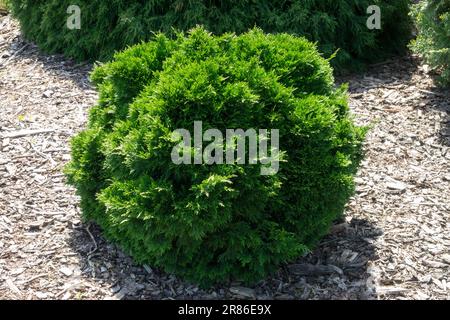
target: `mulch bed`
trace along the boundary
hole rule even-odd
[[[349,83],[351,108],[357,122],[372,125],[366,144],[366,156],[357,178],[357,192],[348,205],[345,219],[333,227],[330,233],[312,253],[293,264],[285,266],[274,275],[252,287],[237,283],[206,290],[150,267],[137,265],[117,247],[103,239],[97,226],[82,223],[75,190],[67,185],[61,170],[70,157],[69,138],[81,130],[86,122],[88,108],[95,103],[97,95],[87,80],[91,65],[78,65],[62,57],[43,54],[32,44],[23,40],[17,23],[8,16],[2,16],[0,23],[0,299],[221,299],[225,298],[290,299],[450,299],[450,92],[435,87],[427,66],[422,66],[417,58],[409,56],[371,67],[366,73],[337,79]]]

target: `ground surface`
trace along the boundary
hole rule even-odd
[[[426,68],[413,58],[407,57],[373,67],[365,74],[338,80],[350,83],[351,107],[358,122],[373,125],[366,144],[367,155],[357,178],[357,193],[348,206],[345,222],[336,225],[313,253],[291,265],[281,268],[277,274],[249,289],[236,283],[206,291],[149,267],[136,265],[114,245],[106,242],[96,227],[82,223],[74,190],[66,185],[61,170],[69,158],[68,139],[85,126],[87,109],[96,101],[96,95],[88,81],[89,65],[77,65],[63,58],[41,54],[34,45],[23,41],[17,25],[8,17],[0,17],[0,298],[55,299],[131,299],[135,298],[158,299],[240,298],[313,299],[429,299],[450,299],[450,93],[435,88]]]

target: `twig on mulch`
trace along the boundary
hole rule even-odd
[[[50,129],[40,129],[38,130],[21,130],[12,132],[8,132],[1,135],[0,134],[0,138],[10,138],[10,139],[23,137],[28,136],[41,134],[54,132],[56,130]]]
[[[89,260],[98,249],[98,246],[96,241],[94,237],[90,231],[91,224],[89,224],[85,229],[93,243],[94,244],[94,248],[89,252],[87,256]]]
[[[0,64],[0,69],[5,68],[16,56],[27,48],[29,44],[28,43],[24,45],[19,49],[20,50],[14,51],[16,52],[7,59],[7,60]]]

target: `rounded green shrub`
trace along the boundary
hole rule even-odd
[[[320,56],[315,45],[304,39],[285,34],[266,35],[258,28],[236,37],[233,33],[215,37],[201,28],[195,28],[186,35],[180,34],[173,40],[160,33],[150,42],[137,45],[115,55],[114,60],[95,69],[92,78],[100,93],[99,104],[91,109],[88,128],[72,140],[72,160],[66,168],[70,183],[77,187],[85,219],[96,221],[103,229],[107,237],[117,242],[139,262],[150,264],[204,285],[235,279],[256,281],[286,262],[306,253],[328,230],[333,220],[340,216],[353,190],[353,177],[361,155],[361,146],[365,129],[354,125],[349,114],[345,87],[335,88],[330,63]],[[171,134],[180,127],[192,131],[195,121],[202,121],[204,130],[215,128],[223,132],[227,129],[279,129],[280,168],[277,174],[261,175],[262,164],[218,164],[176,165],[170,156],[178,142]]]
[[[417,39],[413,41],[411,46],[414,51],[422,56],[426,63],[430,65],[434,70],[440,73],[440,82],[445,85],[450,85],[450,0],[427,0],[420,2],[414,6],[411,13],[416,23],[418,31]]]
[[[24,34],[46,51],[63,53],[78,60],[98,59],[103,60],[111,58],[115,50],[120,50],[137,43],[150,40],[156,32],[173,33],[173,29],[186,31],[198,25],[202,25],[208,30],[216,34],[231,32],[242,33],[255,26],[262,28],[266,33],[277,33],[284,32],[305,37],[312,41],[318,42],[320,50],[328,57],[339,49],[337,56],[332,62],[340,69],[355,68],[363,63],[376,61],[405,50],[411,32],[408,11],[409,0],[291,0],[261,0],[257,1],[243,0],[220,1],[190,0],[134,0],[130,1],[118,0],[26,0],[11,0],[14,15],[19,19]],[[371,14],[366,11],[370,5],[378,5],[381,10],[381,30],[368,30],[366,23]],[[80,7],[81,29],[69,29],[65,24],[75,11],[67,10],[72,4]]]

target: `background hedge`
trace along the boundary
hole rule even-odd
[[[418,31],[418,38],[412,42],[412,49],[423,57],[426,63],[430,65],[434,70],[440,74],[441,83],[445,85],[450,85],[450,0],[427,0],[419,3],[413,7],[412,14],[416,23]]]
[[[355,126],[349,116],[345,88],[334,89],[332,70],[327,60],[321,57],[312,43],[286,34],[266,35],[258,29],[239,36],[228,34],[216,38],[200,28],[194,30],[187,36],[179,35],[174,41],[160,34],[151,42],[137,45],[117,55],[112,62],[96,68],[92,77],[100,92],[99,104],[91,110],[88,128],[72,140],[72,161],[66,169],[70,182],[78,189],[85,218],[98,222],[109,238],[118,242],[140,262],[148,263],[205,285],[235,279],[255,282],[284,263],[304,254],[327,232],[332,221],[343,213],[344,206],[353,191],[353,177],[361,155],[361,143],[366,129]],[[203,128],[232,129],[279,129],[283,161],[277,175],[261,176],[260,165],[174,165],[171,160],[172,149],[177,143],[171,137],[172,130],[183,128],[192,131],[194,121],[203,121]]]
[[[408,12],[409,0],[261,0],[206,0],[126,0],[11,0],[13,12],[20,21],[24,33],[26,37],[37,42],[40,47],[49,52],[61,52],[78,60],[93,59],[110,59],[114,51],[150,39],[155,31],[172,32],[173,28],[187,30],[198,24],[204,25],[206,29],[217,34],[228,32],[242,33],[255,26],[259,26],[266,32],[274,33],[283,32],[305,36],[310,40],[318,42],[320,50],[328,56],[340,48],[338,56],[332,63],[339,68],[358,67],[361,63],[372,62],[403,51],[409,39],[410,31]],[[70,30],[66,28],[67,14],[67,7],[74,4],[81,6],[82,30]],[[382,30],[370,30],[365,26],[369,15],[365,12],[370,5],[380,5],[382,12]]]

